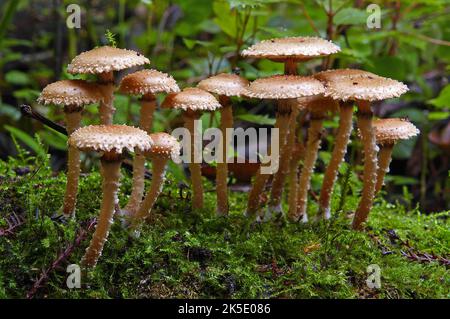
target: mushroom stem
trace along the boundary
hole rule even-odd
[[[353,102],[340,102],[340,115],[339,126],[336,137],[335,144],[328,167],[326,169],[320,194],[319,203],[319,211],[318,218],[322,218],[329,219],[331,216],[330,206],[333,187],[338,174],[339,167],[344,159],[349,141],[352,129]]]
[[[195,121],[199,119],[200,115],[196,112],[188,112],[190,111],[184,113],[185,128],[189,130],[191,137],[191,156],[189,166],[190,171],[191,175],[191,179],[193,194],[193,209],[199,209],[203,208],[203,190],[201,168],[201,163],[196,163],[197,154],[201,154],[201,149],[197,149],[202,146],[196,145],[197,137],[198,132],[196,132]],[[200,155],[200,160],[202,158]]]
[[[377,169],[377,150],[375,133],[372,124],[373,113],[370,107],[370,102],[366,101],[360,101],[358,104],[357,123],[360,133],[363,146],[364,154],[363,188],[360,201],[353,220],[352,228],[356,230],[361,230],[364,222],[365,222],[372,206],[375,193],[375,189]]]
[[[114,103],[113,105],[114,97],[114,88],[115,90],[114,81],[114,76],[113,71],[109,72],[102,73],[98,75],[99,80],[98,82],[101,86],[104,97],[99,106],[100,123],[105,125],[109,125],[113,123],[113,117],[115,112]]]
[[[385,143],[380,145],[379,144],[380,149],[378,155],[378,163],[377,180],[375,188],[375,194],[377,194],[381,189],[384,183],[384,180],[385,176],[389,171],[389,166],[392,158],[392,154],[394,145],[393,143]]]
[[[145,162],[146,160],[143,154],[136,153],[133,162],[133,167],[132,190],[129,201],[124,209],[124,214],[130,216],[136,213],[142,200],[144,192],[145,186]],[[139,127],[145,131],[149,134],[151,133],[152,125],[153,114],[156,108],[156,98],[152,95],[148,94],[143,97],[141,101],[140,118],[140,123]]]
[[[252,188],[249,194],[247,206],[246,216],[254,216],[259,208],[260,204],[261,195],[270,176],[270,174],[261,174],[261,167],[257,172]],[[278,102],[278,106],[276,120],[274,127],[275,128],[279,129],[279,146],[282,150],[286,137],[287,129],[289,125],[289,119],[290,107],[286,102],[282,100]],[[280,169],[279,166],[278,164],[278,169]]]
[[[109,233],[110,228],[113,222],[113,218],[117,197],[117,192],[119,188],[120,172],[121,161],[119,156],[113,156],[109,158],[106,153],[101,159],[101,172],[103,180],[102,187],[103,196],[101,205],[101,209],[96,228],[89,246],[86,250],[85,254],[81,262],[82,265],[87,268],[91,268],[95,266],[101,254]]]
[[[292,155],[289,165],[290,165],[289,172],[288,180],[289,184],[289,193],[288,198],[289,208],[288,215],[295,215],[297,207],[297,202],[298,182],[299,162],[304,154],[304,149],[303,144],[299,144],[300,150]]]
[[[158,156],[154,156],[151,158],[152,162],[152,181],[149,190],[141,204],[138,211],[133,217],[131,225],[131,229],[136,229],[140,223],[142,223],[146,218],[150,216],[151,211],[156,201],[162,190],[165,178],[165,169],[168,159],[168,158]]]
[[[310,126],[308,130],[308,135],[305,153],[305,157],[299,180],[297,198],[297,208],[294,214],[289,215],[291,220],[296,221],[301,217],[303,222],[308,222],[307,211],[307,203],[308,191],[310,188],[310,182],[314,167],[317,157],[319,148],[320,148],[324,114],[320,112],[312,112],[311,115]]]
[[[228,215],[228,190],[227,186],[228,172],[228,165],[227,161],[228,157],[228,151],[229,145],[227,145],[231,139],[232,131],[230,130],[227,131],[227,128],[233,128],[233,118],[232,107],[230,103],[230,99],[226,96],[220,96],[220,101],[223,107],[220,109],[221,117],[221,123],[220,128],[222,132],[222,140],[219,147],[223,148],[222,149],[222,160],[217,163],[216,181],[217,201],[217,215]]]
[[[75,212],[78,189],[78,183],[80,172],[80,152],[76,147],[68,146],[68,166],[66,188],[64,197],[63,212],[64,217],[69,218],[75,216]],[[65,112],[67,130],[69,136],[77,129],[79,128],[81,121],[81,111],[77,110],[72,112]]]

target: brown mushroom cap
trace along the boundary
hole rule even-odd
[[[397,97],[408,91],[408,87],[404,84],[398,81],[380,76],[372,77],[366,77],[361,76],[357,77],[343,77],[335,81],[327,82],[325,95],[337,100],[341,100],[345,101],[350,100],[374,101]]]
[[[128,75],[123,78],[120,84],[119,90],[123,93],[130,94],[141,95],[151,93],[151,94],[162,93],[170,93],[179,92],[180,90],[176,82],[173,77],[168,74],[155,70],[149,70],[145,69]]]
[[[98,85],[81,80],[62,80],[50,84],[45,87],[37,100],[40,103],[45,105],[50,104],[61,105],[82,106],[100,102],[103,98],[101,91]]]
[[[378,119],[373,121],[373,125],[375,132],[378,145],[379,144],[394,143],[400,140],[405,140],[415,136],[421,132],[412,123],[405,119],[397,118],[389,118],[387,119]]]
[[[143,152],[148,150],[152,146],[153,142],[149,135],[144,131],[134,127],[123,125],[90,125],[79,129],[72,133],[68,141],[69,145],[84,151],[110,152],[121,153],[125,149],[132,152],[137,151]]]
[[[241,55],[245,57],[264,58],[270,59],[276,61],[295,60],[299,61],[303,60],[307,60],[312,58],[325,56],[339,52],[341,48],[330,41],[316,37],[287,37],[285,38],[279,38],[267,40],[257,43],[250,47],[242,51]]]
[[[252,98],[267,99],[289,99],[315,95],[324,93],[325,88],[321,82],[312,77],[308,77],[291,75],[276,75],[269,77],[258,79],[250,83],[250,84],[245,95]]]
[[[163,132],[156,133],[150,134],[151,140],[152,138],[153,143],[152,147],[144,154],[147,156],[160,156],[171,157],[173,158],[179,156],[180,150],[181,150],[181,146],[177,139],[171,135]]]
[[[132,50],[123,49],[106,46],[102,46],[82,53],[75,57],[68,66],[67,71],[72,74],[96,74],[121,70],[135,66],[149,64],[150,62],[146,57],[139,53]]]
[[[373,73],[367,71],[356,69],[331,69],[314,74],[313,76],[317,79],[324,82],[328,82],[339,81],[340,79],[347,78],[370,77],[374,78],[379,77],[379,76]]]
[[[249,84],[248,80],[235,74],[227,74],[223,73],[208,78],[201,81],[197,85],[200,89],[221,95],[230,96],[240,96],[244,94]]]
[[[182,91],[178,93],[172,93],[167,96],[163,102],[162,105],[163,108],[168,108],[181,109],[185,111],[212,111],[216,109],[221,107],[220,103],[217,100],[213,95],[201,89],[197,88],[187,88]]]

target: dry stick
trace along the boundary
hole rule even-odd
[[[365,222],[372,206],[375,193],[375,187],[377,176],[377,152],[376,139],[372,124],[373,114],[368,101],[360,101],[358,105],[357,122],[360,133],[364,151],[364,163],[363,188],[360,201],[353,220],[352,229],[361,230],[364,222]]]
[[[260,196],[263,192],[268,179],[270,178],[270,174],[261,174],[261,168],[259,168],[255,177],[255,181],[254,182],[248,198],[247,209],[246,216],[254,216],[259,208],[260,202]],[[278,100],[278,106],[276,120],[274,127],[279,129],[279,136],[280,148],[284,147],[283,146],[282,142],[286,140],[287,131],[289,124],[289,120],[290,106],[287,100]],[[275,160],[279,162],[279,158]],[[278,162],[278,168],[280,170]]]
[[[67,136],[68,134],[66,128],[50,120],[39,113],[32,109],[30,105],[23,104],[20,107],[21,114],[25,116],[36,120],[47,126],[60,133]]]
[[[321,142],[321,133],[323,126],[324,113],[317,113],[311,113],[311,119],[308,131],[307,143],[305,153],[305,158],[299,181],[298,187],[297,208],[295,214],[289,216],[293,221],[297,221],[301,216],[303,222],[308,222],[307,211],[307,203],[308,191],[310,188],[310,182],[314,167],[317,157]]]
[[[199,159],[196,158],[199,152],[201,152],[201,145],[200,148],[196,144],[196,136],[199,134],[196,132],[195,121],[199,119],[200,115],[199,113],[186,111],[183,116],[185,123],[185,128],[188,129],[191,136],[191,154],[189,166],[190,171],[191,175],[191,179],[193,194],[193,209],[199,209],[203,208],[203,190],[201,168],[201,163],[196,163]],[[200,158],[201,161],[201,155]]]
[[[68,146],[68,166],[66,188],[64,198],[63,211],[63,215],[68,218],[75,216],[75,211],[77,198],[78,188],[78,184],[80,172],[80,151],[76,147]],[[72,134],[75,130],[79,128],[81,121],[81,109],[73,112],[66,112],[66,117],[67,129],[68,135]]]
[[[101,254],[109,233],[110,228],[113,222],[113,218],[117,201],[117,193],[119,188],[120,172],[121,160],[119,156],[111,156],[111,157],[104,155],[101,159],[102,188],[103,198],[102,197],[101,209],[97,225],[89,246],[87,249],[85,254],[82,259],[81,264],[87,268],[91,268],[95,266]]]
[[[228,156],[229,143],[231,140],[232,134],[232,130],[227,130],[227,128],[233,128],[233,118],[232,107],[230,103],[230,99],[225,96],[220,96],[220,101],[223,107],[220,109],[221,115],[221,121],[220,128],[222,132],[222,139],[219,146],[222,150],[222,160],[217,163],[216,183],[217,199],[217,215],[228,215],[229,208],[228,205],[228,190],[227,186],[228,172],[228,162],[227,164]]]
[[[152,181],[148,192],[138,210],[134,216],[132,222],[131,228],[135,230],[143,220],[150,216],[151,211],[156,201],[162,190],[165,178],[165,168],[168,161],[170,157],[164,158],[158,156],[154,156],[151,158],[152,162]]]
[[[349,142],[352,129],[353,102],[340,102],[340,115],[339,126],[335,142],[335,144],[330,161],[325,173],[319,200],[319,211],[318,218],[322,218],[329,219],[331,216],[330,206],[331,200],[331,196],[338,173],[339,167],[344,159],[347,150],[347,146]]]
[[[113,123],[113,117],[115,112],[114,103],[113,105],[114,97],[114,88],[115,90],[114,81],[114,75],[113,71],[109,72],[106,72],[98,75],[98,83],[101,87],[104,98],[100,103],[99,108],[100,122],[105,125],[109,125]]]
[[[132,192],[123,213],[129,216],[135,215],[142,201],[145,185],[144,181],[145,177],[145,163],[146,159],[143,154],[136,154],[133,161]],[[156,108],[156,97],[152,94],[145,94],[141,100],[140,119],[140,123],[139,127],[150,134],[152,129],[153,114]]]
[[[381,189],[383,185],[385,176],[389,171],[389,166],[392,158],[392,154],[394,145],[393,143],[386,143],[378,146],[380,147],[380,148],[378,156],[378,163],[377,180],[375,188],[375,194],[377,194]]]

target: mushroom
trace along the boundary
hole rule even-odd
[[[202,145],[197,145],[196,141],[199,140],[195,137],[198,135],[197,129],[194,122],[199,119],[202,111],[213,111],[221,106],[215,97],[211,94],[199,88],[187,88],[178,93],[170,93],[165,99],[162,104],[162,108],[167,108],[180,109],[184,111],[183,115],[185,124],[185,128],[189,130],[191,137],[191,148],[190,152],[191,156],[189,160],[189,167],[191,175],[191,180],[193,192],[193,209],[199,209],[203,208],[203,187],[201,177]]]
[[[317,221],[321,218],[329,219],[331,216],[330,203],[331,205],[331,196],[338,173],[339,167],[344,159],[347,150],[347,146],[349,142],[352,129],[352,121],[354,100],[349,100],[343,101],[338,99],[339,103],[339,126],[336,135],[335,142],[330,161],[325,172],[319,199],[319,211],[316,217]],[[326,87],[328,82],[338,82],[342,79],[354,79],[362,77],[376,78],[378,76],[372,73],[366,71],[355,69],[337,69],[333,70],[329,70],[317,73],[313,76],[323,82]]]
[[[288,37],[267,40],[257,43],[242,52],[243,57],[264,58],[277,62],[284,62],[285,75],[297,75],[297,64],[300,62],[305,62],[311,59],[323,57],[340,52],[340,47],[328,40],[316,37]],[[287,105],[278,107],[275,127],[285,126],[289,128],[285,139],[280,140],[281,153],[280,163],[280,167],[274,177],[272,185],[269,207],[269,211],[276,212],[281,212],[281,200],[284,182],[289,169],[289,165],[294,145],[296,128],[296,119],[300,108]],[[288,104],[284,100],[278,103]]]
[[[80,127],[83,106],[100,102],[103,98],[97,85],[81,80],[62,80],[50,84],[45,87],[38,98],[38,102],[45,105],[49,104],[60,105],[64,105],[64,110],[66,122],[67,132],[69,136]],[[63,216],[67,218],[75,217],[76,202],[78,189],[78,182],[80,171],[80,155],[78,150],[72,147],[68,147],[68,159],[67,180],[63,206]]]
[[[232,140],[233,117],[232,106],[230,99],[231,96],[241,96],[245,91],[250,83],[247,80],[235,74],[226,74],[222,73],[203,80],[199,82],[198,87],[202,89],[219,95],[219,100],[222,106],[220,110],[221,116],[221,121],[220,128],[222,132],[222,140],[219,147],[222,155],[217,164],[216,179],[217,203],[217,215],[228,215],[228,191],[227,187],[228,169],[229,146],[226,142]]]
[[[391,161],[393,148],[399,140],[406,140],[419,134],[420,132],[412,123],[405,119],[395,118],[390,118],[384,119],[373,120],[372,124],[375,131],[376,140],[379,147],[378,158],[378,163],[377,180],[375,188],[375,194],[379,192],[383,185],[385,175],[389,170],[389,166]]]
[[[290,165],[288,178],[289,188],[288,201],[289,207],[288,214],[292,216],[296,215],[297,205],[298,183],[298,172],[299,168],[298,164],[305,152],[304,145],[303,143],[294,143],[294,149],[292,153],[292,157],[289,165]]]
[[[119,87],[119,91],[126,94],[141,95],[140,123],[139,127],[150,135],[152,128],[152,124],[153,114],[157,106],[155,94],[162,93],[172,93],[180,91],[176,82],[170,75],[154,70],[142,70],[128,75],[123,78]],[[133,215],[138,209],[143,197],[144,191],[145,156],[141,154],[136,154],[133,163],[133,170],[132,191],[129,200],[122,213],[126,215]]]
[[[166,133],[159,133],[149,134],[153,142],[151,149],[145,152],[145,156],[152,160],[152,180],[150,188],[140,206],[136,214],[132,216],[131,228],[136,230],[139,224],[149,216],[153,206],[162,190],[165,177],[165,170],[167,162],[172,158],[173,159],[179,156],[180,150],[180,143],[172,136]]]
[[[378,76],[374,77],[347,78],[343,78],[338,81],[327,82],[327,95],[337,100],[348,101],[355,101],[358,107],[357,118],[357,122],[362,142],[364,154],[363,188],[360,201],[356,210],[352,225],[353,229],[360,230],[368,215],[372,206],[375,193],[377,166],[377,150],[375,134],[372,125],[372,121],[373,115],[370,103],[373,101],[378,101],[389,98],[397,97],[404,93],[408,90],[407,86],[402,83],[395,80]]]
[[[75,131],[70,137],[68,142],[71,147],[75,147],[82,151],[93,151],[102,153],[101,160],[102,188],[103,194],[100,212],[96,228],[88,248],[81,262],[83,266],[90,268],[95,266],[102,252],[103,247],[107,239],[112,222],[116,203],[120,177],[120,169],[123,151],[127,150],[131,152],[137,151],[142,152],[149,150],[152,145],[152,140],[146,132],[140,129],[124,125],[100,125],[96,126],[86,126]]]
[[[245,95],[252,98],[281,100],[285,103],[278,103],[278,110],[282,107],[291,107],[292,100],[300,97],[316,95],[324,93],[324,87],[319,81],[311,77],[306,77],[291,75],[278,75],[255,80],[251,83]],[[262,174],[261,167],[257,173],[251,190],[249,195],[247,209],[247,215],[252,216],[256,214],[260,204],[260,196],[264,189],[270,174]],[[279,129],[279,141],[284,141],[288,130],[287,125],[281,125],[284,123],[279,121],[275,123],[275,128]],[[302,107],[298,103],[294,103],[298,107]],[[280,170],[279,164],[275,166]]]
[[[325,119],[327,112],[337,110],[338,105],[333,99],[325,97],[322,95],[317,95],[317,96],[302,98],[300,102],[305,105],[309,112],[310,116],[310,123],[308,131],[304,162],[303,165],[298,183],[297,206],[296,210],[291,210],[289,217],[291,220],[296,221],[301,217],[303,222],[308,222],[307,207],[307,200],[311,177],[314,169],[314,165],[317,159],[318,151],[320,147],[322,135],[323,121]]]
[[[101,124],[107,125],[112,124],[115,110],[113,103],[114,97],[114,71],[117,71],[132,67],[151,63],[148,59],[141,54],[135,51],[106,46],[102,46],[82,53],[74,58],[68,66],[67,71],[72,74],[96,74],[98,77],[98,83],[101,87],[104,95],[104,100],[100,103],[99,112]]]

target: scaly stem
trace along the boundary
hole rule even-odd
[[[378,155],[378,163],[377,180],[375,188],[375,194],[377,194],[381,189],[384,183],[384,180],[385,176],[389,171],[389,167],[392,157],[392,155],[394,144],[384,144],[379,146],[380,148]]]
[[[101,102],[99,107],[100,123],[106,125],[111,125],[113,122],[113,117],[115,112],[114,103],[113,105],[114,97],[114,92],[115,88],[114,83],[114,78],[113,71],[104,73],[98,75],[99,79],[99,84],[101,87],[103,94],[103,101]]]
[[[293,153],[291,158],[288,178],[289,184],[289,193],[288,197],[289,209],[288,214],[291,216],[295,214],[297,207],[297,203],[298,181],[299,163],[301,159],[304,154],[303,144],[299,144],[300,149]]]
[[[331,196],[338,173],[339,167],[344,159],[346,152],[352,129],[353,102],[340,102],[340,117],[339,126],[335,142],[335,144],[330,161],[325,173],[319,200],[319,211],[318,218],[322,218],[329,219],[331,216],[330,206],[331,200]]]
[[[228,215],[228,190],[227,186],[228,172],[228,166],[227,162],[228,156],[228,152],[229,145],[227,145],[227,141],[231,141],[231,136],[227,136],[227,128],[233,128],[233,118],[232,107],[228,98],[224,96],[220,96],[220,100],[223,106],[220,110],[221,114],[221,123],[220,127],[222,132],[222,140],[219,146],[222,150],[222,161],[217,162],[216,180],[217,202],[217,215]]]
[[[361,137],[364,153],[364,163],[363,184],[363,188],[360,201],[353,220],[352,229],[361,230],[364,222],[365,222],[372,206],[375,193],[375,189],[377,169],[377,151],[376,140],[372,123],[373,114],[370,107],[370,103],[362,100],[358,105],[357,122]]]
[[[136,213],[142,200],[144,192],[145,184],[145,162],[146,160],[143,154],[136,153],[133,162],[133,168],[132,191],[128,202],[125,208],[123,213],[126,215],[131,216]],[[152,95],[146,95],[141,101],[140,119],[140,123],[139,127],[144,130],[150,135],[152,128],[152,124],[153,114],[156,108],[156,98]]]
[[[104,155],[101,160],[101,172],[103,180],[102,186],[103,196],[101,205],[101,209],[96,228],[89,246],[81,262],[84,267],[89,268],[95,267],[96,264],[101,254],[109,233],[110,228],[113,222],[113,218],[117,197],[117,192],[119,188],[120,172],[121,160],[119,159],[107,160]]]
[[[310,188],[310,182],[314,167],[317,157],[321,142],[321,133],[323,125],[323,114],[318,115],[312,114],[310,124],[308,131],[307,145],[306,146],[304,163],[301,172],[298,186],[297,203],[296,213],[289,216],[291,220],[296,221],[301,217],[302,217],[303,222],[307,222],[308,219],[307,214],[307,202],[308,192]]]
[[[78,183],[80,172],[80,154],[79,150],[75,147],[68,146],[68,166],[66,188],[64,197],[63,212],[64,217],[69,218],[75,216],[75,212],[78,189]],[[76,111],[72,112],[65,112],[67,130],[69,135],[79,128],[81,121],[81,111]]]
[[[156,201],[162,190],[165,178],[165,168],[168,160],[169,159],[165,157],[155,156],[152,159],[152,181],[149,190],[141,204],[137,213],[133,216],[132,225],[132,229],[136,229],[146,218],[150,216],[153,207]]]
[[[260,197],[264,190],[266,184],[271,174],[261,174],[261,167],[257,172],[252,188],[249,194],[247,206],[247,210],[246,215],[253,217],[257,212],[259,208],[260,204]],[[278,101],[278,110],[274,127],[279,129],[279,139],[280,149],[282,147],[286,138],[287,129],[289,125],[289,120],[290,106],[286,105],[286,101],[280,100],[282,101]],[[280,159],[275,159],[278,161]],[[279,170],[279,164],[278,167]]]
[[[199,156],[199,159],[196,160],[196,156],[201,155],[201,149],[197,150],[197,148],[202,146],[200,145],[196,145],[196,137],[198,134],[195,127],[195,120],[198,120],[200,116],[196,113],[192,114],[185,112],[184,114],[185,128],[189,130],[191,137],[191,156],[189,166],[190,171],[191,175],[191,179],[193,194],[193,209],[199,209],[203,208],[203,190],[201,168],[201,162],[197,163],[195,162],[201,160],[202,156]]]

